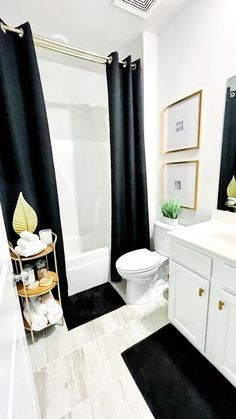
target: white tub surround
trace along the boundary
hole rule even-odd
[[[210,221],[170,233],[170,266],[169,289],[169,318],[172,324],[236,387],[236,254],[236,214],[214,210]]]
[[[80,68],[80,61],[67,57],[65,61],[58,63],[48,54],[48,59],[40,54],[39,63],[47,110],[56,174],[66,261],[69,295],[76,293],[108,281],[110,237],[111,202],[110,185],[110,152],[107,91],[105,69],[98,71],[96,65],[92,64]],[[60,83],[60,89],[55,81],[55,73]]]
[[[108,281],[110,276],[110,253],[109,248],[105,247],[96,249],[69,257],[67,257],[66,262],[66,267],[68,283],[68,290],[69,296],[93,287],[104,283]]]

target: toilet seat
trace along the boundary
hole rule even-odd
[[[155,251],[150,251],[144,248],[129,252],[125,254],[118,259],[116,263],[116,268],[121,271],[129,273],[142,272],[147,272],[161,265],[167,258],[161,255]]]

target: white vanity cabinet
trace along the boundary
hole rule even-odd
[[[218,258],[214,258],[214,265],[211,288],[211,295],[209,305],[208,322],[208,326],[206,338],[206,355],[229,380],[236,386],[236,265],[234,266]]]
[[[173,237],[171,238],[170,251],[169,296],[169,318],[172,324],[204,355],[210,360],[235,387],[236,385],[236,262],[228,263],[226,259],[204,251]]]
[[[209,282],[205,279],[174,262],[170,262],[170,277],[169,284],[170,288],[169,297],[169,317],[172,322],[196,347],[202,351],[204,351],[206,327],[206,322],[208,306],[209,292]]]
[[[218,304],[225,304],[222,308],[220,313],[221,317],[220,321],[216,322],[214,326],[218,330],[217,337],[219,341],[219,356],[216,362],[218,367],[223,374],[231,381],[236,385],[236,296],[224,290],[222,290]],[[215,307],[215,312],[217,309]]]

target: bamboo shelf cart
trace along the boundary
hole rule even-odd
[[[53,243],[47,246],[47,248],[35,255],[27,257],[23,257],[18,254],[14,249],[11,243],[9,242],[10,255],[12,260],[14,264],[16,273],[19,274],[24,270],[23,265],[24,262],[30,261],[44,257],[45,257],[47,265],[48,275],[53,276],[53,282],[48,286],[39,286],[35,288],[27,288],[22,280],[16,284],[18,294],[21,299],[25,299],[29,318],[29,324],[22,313],[24,324],[25,330],[30,331],[33,345],[35,341],[34,338],[34,332],[32,329],[31,317],[29,303],[29,298],[33,297],[37,297],[45,294],[52,290],[53,288],[57,287],[58,293],[58,298],[57,302],[61,307],[61,299],[59,279],[58,273],[57,262],[56,249],[57,235],[54,233],[52,233],[53,237]],[[49,270],[48,254],[53,253],[55,271]],[[54,324],[48,323],[46,329]],[[61,324],[63,325],[64,321],[62,315]]]

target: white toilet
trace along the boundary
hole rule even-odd
[[[141,249],[129,252],[121,256],[116,263],[116,268],[120,276],[127,281],[126,294],[126,302],[129,304],[146,304],[156,297],[157,293],[159,274],[162,266],[167,263],[169,255],[169,237],[168,232],[181,226],[173,226],[157,220],[154,224],[154,245],[155,251],[150,251],[147,249]]]

